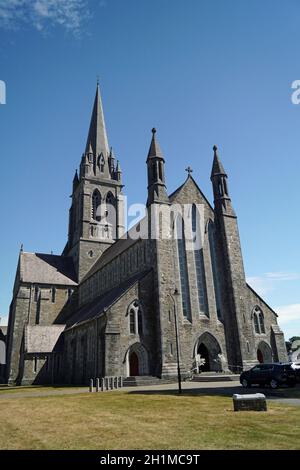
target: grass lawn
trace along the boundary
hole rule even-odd
[[[194,395],[180,396],[169,394],[140,394],[121,392],[108,392],[96,394],[84,394],[44,397],[4,398],[0,400],[1,433],[0,448],[5,449],[300,449],[300,408],[272,403],[268,402],[269,412],[232,412],[232,398],[217,396]]]
[[[35,386],[31,385],[29,386],[12,386],[0,387],[0,396],[4,394],[13,394],[17,393],[18,394],[22,393],[23,394],[31,392],[44,392],[51,391],[49,392],[58,391],[64,391],[70,389],[74,390],[81,389],[84,387],[64,386],[43,386],[37,385]],[[86,390],[88,390],[88,386],[85,386]]]

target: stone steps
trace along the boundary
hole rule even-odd
[[[138,386],[158,385],[162,384],[175,383],[177,380],[177,378],[161,379],[157,377],[151,376],[130,376],[132,377],[128,377],[123,380],[123,387]]]
[[[239,381],[240,374],[221,374],[223,373],[218,374],[214,373],[215,374],[203,374],[195,375],[192,380],[194,382],[214,382],[233,381]]]
[[[128,387],[154,385],[166,384],[171,383],[177,383],[177,377],[175,376],[168,378],[161,379],[157,377],[151,376],[133,376],[123,379],[123,386]],[[235,381],[239,381],[240,374],[228,374],[211,372],[209,373],[204,373],[194,376],[192,380],[194,382],[216,382]],[[182,377],[183,382],[185,377]]]

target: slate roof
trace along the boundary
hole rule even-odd
[[[139,239],[134,239],[130,237],[130,232],[136,228],[138,224],[142,223],[143,218],[133,227],[121,238],[114,243],[106,250],[104,252],[96,262],[92,266],[91,268],[84,277],[82,281],[83,282],[90,277],[100,269],[106,264],[111,261],[117,256],[121,254],[124,250],[125,251],[139,241]]]
[[[255,291],[247,282],[246,284],[250,291],[252,291],[252,293],[256,295],[259,300],[265,304],[267,308],[269,308],[272,312],[273,313],[278,317],[278,315],[270,305]]]
[[[25,328],[25,352],[30,353],[51,353],[54,349],[59,339],[61,334],[65,328],[65,325],[54,325],[48,326],[32,325],[34,326],[27,325]]]
[[[68,320],[67,324],[67,328],[71,328],[80,324],[86,321],[91,320],[97,317],[107,309],[111,306],[131,288],[134,284],[140,280],[147,274],[152,270],[148,270],[137,274],[109,291],[105,294],[98,297],[88,304],[85,305],[80,309]]]
[[[21,252],[20,257],[20,280],[23,282],[28,282],[42,284],[71,285],[77,285],[76,280],[76,275],[72,258],[63,256],[45,254]]]

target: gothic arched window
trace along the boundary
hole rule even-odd
[[[198,293],[198,297],[200,312],[208,316],[209,316],[208,308],[206,283],[205,274],[203,254],[203,249],[201,241],[200,226],[200,215],[195,204],[193,204],[192,209],[192,228],[194,239],[195,246],[194,253]]]
[[[260,312],[259,315],[259,321],[260,329],[261,333],[265,333],[264,317],[263,316],[262,312]]]
[[[265,329],[264,318],[262,310],[261,311],[260,307],[256,306],[253,311],[253,317],[254,327],[255,333],[260,334],[265,334]]]
[[[187,319],[191,320],[190,294],[189,285],[188,270],[187,265],[186,250],[184,228],[184,222],[179,215],[176,220],[176,231],[177,243],[178,259],[181,289],[182,306],[183,314]]]
[[[130,304],[130,305],[128,309],[129,321],[129,326],[130,334],[139,334],[139,335],[143,334],[143,311],[140,303],[137,299]]]
[[[208,234],[210,250],[211,263],[213,278],[216,306],[218,319],[222,319],[221,304],[221,292],[219,279],[218,274],[217,260],[216,249],[215,228],[213,223],[211,220],[208,225]]]
[[[159,162],[158,168],[159,172],[159,178],[162,182],[163,179],[162,162]]]
[[[228,190],[226,178],[225,177],[223,181],[224,185],[225,195],[228,196]]]
[[[223,188],[221,180],[218,184],[219,195],[222,197],[223,195]]]
[[[152,172],[153,180],[156,181],[157,181],[157,165],[155,161],[153,164],[152,162]]]
[[[99,157],[98,163],[100,170],[100,172],[104,173],[102,172],[104,172],[105,160],[103,155],[101,152],[101,155]]]
[[[97,188],[93,193],[92,198],[92,219],[98,221],[100,221],[101,217],[100,211],[101,201],[101,197],[100,193]]]
[[[109,191],[106,196],[106,204],[109,205],[114,205],[115,198],[114,198],[113,194]]]
[[[114,239],[115,238],[114,229],[116,226],[116,200],[113,194],[109,191],[107,194],[105,199],[106,205],[105,209],[106,209],[105,213],[106,219],[106,223],[110,225],[113,231],[112,235]]]
[[[260,333],[259,324],[258,317],[256,313],[257,312],[254,312],[253,317],[254,327],[255,333],[259,333],[258,334]]]
[[[135,314],[134,310],[131,310],[129,315],[130,325],[130,332],[131,334],[135,334],[136,332],[135,325],[136,327],[135,322]]]

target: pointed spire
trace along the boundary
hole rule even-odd
[[[216,175],[226,175],[226,173],[223,166],[221,162],[218,154],[218,150],[216,145],[214,145],[213,149],[214,153],[214,157],[211,175],[211,178]]]
[[[113,150],[112,146],[111,148],[110,146],[109,162],[110,170],[112,174],[114,170],[115,160],[115,156]]]
[[[162,150],[161,152],[160,146],[155,136],[156,132],[156,130],[154,127],[152,130],[152,138],[148,154],[147,160],[150,158],[156,157],[161,158],[163,159]]]
[[[88,137],[86,147],[86,153],[90,152],[96,155],[98,155],[102,152],[105,157],[109,154],[109,148],[104,117],[101,97],[99,84],[97,80],[97,85],[95,98],[93,108]]]
[[[79,183],[79,179],[77,170],[76,168],[75,174],[73,180],[73,192],[74,190],[78,185]]]
[[[92,146],[90,141],[88,151],[87,153],[89,154],[93,154],[93,151]]]
[[[110,157],[111,159],[115,159],[115,157],[114,152],[112,147],[110,147]]]
[[[162,154],[159,144],[156,139],[155,135],[157,130],[154,127],[152,130],[152,138],[148,155],[147,160],[148,186],[148,191],[147,208],[153,203],[169,203],[169,199],[167,194],[165,180],[165,173],[164,169],[165,161]]]
[[[116,173],[121,173],[121,169],[119,160],[117,160],[116,171]]]

